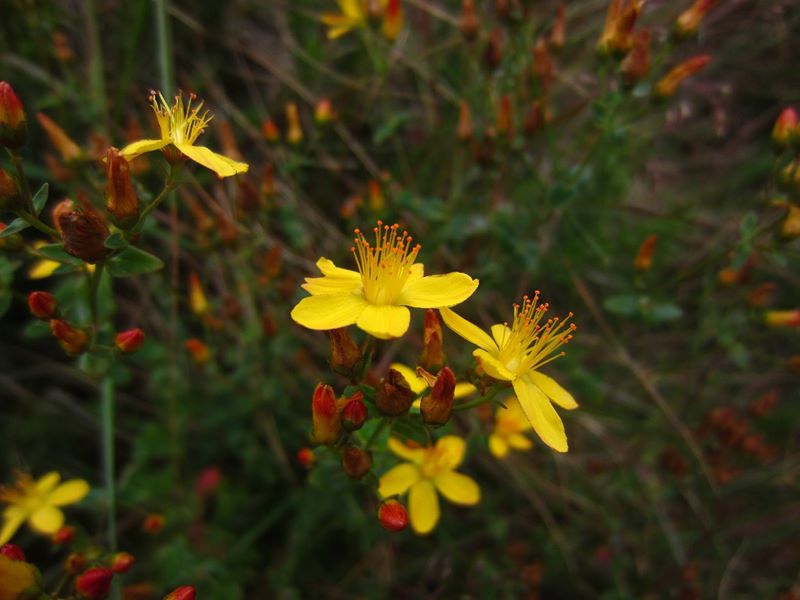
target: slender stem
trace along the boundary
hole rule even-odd
[[[158,39],[158,52],[159,64],[161,75],[161,88],[165,96],[169,97],[174,94],[175,78],[174,71],[172,47],[171,32],[169,25],[169,0],[154,0],[156,16],[156,23]]]
[[[138,235],[143,227],[146,218],[173,190],[177,188],[179,184],[175,182],[173,176],[175,170],[171,170],[165,183],[164,187],[155,199],[148,204],[141,212],[138,221],[131,229],[128,237]]]
[[[92,321],[94,341],[96,339],[99,326],[98,293],[98,291],[104,268],[105,262],[101,261],[96,264],[95,271],[89,275],[89,302]]]
[[[464,411],[491,402],[494,398],[501,390],[506,388],[508,386],[499,384],[491,388],[488,394],[469,402],[457,405],[453,407],[453,412]]]
[[[53,228],[44,223],[36,216],[25,211],[20,210],[16,212],[17,216],[36,229],[52,238],[58,238],[60,237],[57,231]]]
[[[106,98],[104,80],[103,56],[100,39],[97,17],[94,0],[83,0],[83,8],[90,54],[89,71],[91,95],[97,112],[105,123],[106,117]]]
[[[381,421],[370,436],[365,445],[365,450],[368,450],[371,446],[377,439],[383,430],[391,423],[391,419],[387,417],[383,417]]]

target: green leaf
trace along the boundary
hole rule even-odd
[[[44,183],[39,189],[34,196],[32,200],[34,208],[35,214],[38,216],[46,204],[48,199],[49,191],[49,183]]]
[[[385,140],[389,138],[410,119],[410,114],[403,112],[399,112],[392,115],[375,133],[373,137],[373,140],[376,145],[381,145]]]
[[[104,242],[104,246],[109,249],[116,250],[124,248],[128,246],[128,242],[120,232],[113,232]]]
[[[633,316],[639,314],[641,305],[639,296],[630,294],[609,296],[603,303],[605,309],[614,314],[625,316]]]
[[[65,251],[63,242],[56,244],[50,244],[38,248],[38,253],[44,257],[57,262],[75,265],[79,265],[83,263],[82,260],[69,254]]]
[[[17,218],[8,225],[0,234],[0,238],[3,238],[12,235],[21,231],[29,227],[29,224],[22,219],[21,218]]]
[[[658,303],[653,305],[646,313],[647,318],[652,322],[657,323],[677,320],[683,316],[683,312],[680,307],[672,303]]]
[[[163,261],[159,258],[140,249],[128,245],[127,247],[108,261],[108,272],[115,277],[127,277],[147,273],[161,269],[164,265]]]

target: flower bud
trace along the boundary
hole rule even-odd
[[[459,108],[459,115],[456,132],[457,139],[461,141],[468,141],[472,138],[474,129],[470,108],[466,101],[462,101]]]
[[[59,344],[66,353],[70,355],[76,355],[85,351],[88,346],[89,340],[87,333],[81,329],[73,327],[65,321],[60,319],[50,319],[50,328],[53,336],[57,339]]]
[[[195,588],[192,586],[180,586],[167,595],[163,600],[195,600],[196,594]]]
[[[485,48],[483,57],[486,67],[491,71],[495,70],[500,64],[503,58],[503,31],[498,26],[492,30],[487,44]]]
[[[377,513],[377,517],[382,527],[388,531],[393,533],[401,531],[407,528],[409,521],[409,515],[404,505],[396,499],[390,499],[382,502],[379,507]]]
[[[135,328],[120,332],[115,337],[114,343],[117,350],[122,353],[131,354],[137,352],[141,347],[145,340],[145,334],[140,328]]]
[[[693,4],[678,17],[675,26],[675,31],[680,36],[686,36],[694,34],[697,30],[701,22],[705,16],[715,4],[716,0],[696,0]]]
[[[78,145],[71,139],[61,127],[46,115],[41,112],[37,114],[37,120],[55,148],[60,154],[63,160],[68,162],[81,158],[82,152]]]
[[[26,559],[24,552],[20,547],[14,544],[7,543],[0,547],[0,555],[5,556],[14,561],[25,561]]]
[[[439,372],[430,394],[422,398],[420,408],[422,416],[424,422],[431,425],[441,426],[447,422],[451,416],[456,382],[454,372],[448,367],[443,367]]]
[[[380,213],[384,210],[385,202],[385,197],[380,183],[376,179],[371,179],[368,184],[368,194],[367,196],[369,208],[375,213]]]
[[[192,313],[197,316],[201,317],[209,312],[210,307],[199,278],[197,274],[193,272],[189,276],[189,306]]]
[[[342,468],[346,475],[353,479],[361,479],[370,471],[372,464],[372,458],[369,452],[354,446],[346,446],[343,451],[341,459]]]
[[[73,552],[68,555],[65,564],[65,570],[68,574],[75,575],[85,567],[87,560],[85,555]]]
[[[511,97],[506,94],[501,96],[496,116],[496,131],[499,135],[503,135],[507,137],[512,138],[514,134],[512,116],[512,112]]]
[[[321,444],[332,444],[337,440],[341,429],[341,421],[334,392],[331,386],[320,383],[316,387],[313,393],[312,400],[312,411],[313,437],[316,443]]]
[[[632,35],[635,24],[645,0],[611,0],[606,17],[604,28],[597,46],[598,51],[602,54],[619,57],[628,52],[632,46],[633,42]]]
[[[336,117],[331,100],[328,98],[322,98],[316,103],[314,117],[317,124],[323,125],[329,123],[335,119]]]
[[[406,413],[411,406],[415,397],[414,393],[405,379],[399,371],[390,368],[386,376],[380,383],[377,388],[376,397],[376,404],[378,409],[383,415],[390,416],[399,416]]]
[[[145,533],[152,534],[156,534],[162,531],[166,522],[165,517],[161,514],[154,513],[146,516],[142,524],[142,529]]]
[[[690,58],[676,66],[663,77],[656,85],[655,89],[656,95],[662,98],[671,97],[676,91],[679,85],[687,78],[701,70],[707,66],[711,59],[709,55],[701,55]]]
[[[4,146],[13,150],[18,149],[25,144],[27,137],[27,122],[25,112],[22,103],[9,83],[0,80],[0,145]]]
[[[476,39],[480,30],[480,22],[475,13],[474,0],[462,0],[462,11],[458,22],[458,26],[461,33],[466,41],[471,42]]]
[[[543,128],[545,121],[544,111],[541,102],[537,100],[532,102],[523,124],[523,129],[526,134],[531,135],[538,133]]]
[[[285,106],[288,132],[287,133],[287,140],[290,144],[295,145],[299,144],[303,139],[304,137],[296,103],[291,102]]]
[[[268,119],[262,123],[261,127],[262,133],[265,139],[269,142],[276,142],[280,140],[280,132],[276,124],[272,119]]]
[[[542,90],[546,92],[549,88],[552,80],[555,68],[555,64],[549,52],[546,41],[543,37],[539,37],[533,49],[533,62],[532,69],[534,74],[540,81]]]
[[[621,64],[620,70],[622,78],[625,84],[629,85],[633,85],[647,76],[650,66],[650,52],[651,32],[648,30],[642,30],[636,32],[633,36],[632,48]]]
[[[330,338],[331,346],[331,365],[334,371],[345,376],[352,376],[363,363],[363,356],[361,351],[357,344],[351,339],[346,328],[339,328],[328,331]]]
[[[22,207],[19,191],[19,187],[13,177],[4,170],[0,168],[0,210],[14,211]]]
[[[73,207],[70,211],[61,202],[54,212],[57,228],[61,232],[66,252],[88,263],[92,264],[102,261],[108,254],[110,250],[103,245],[109,234],[109,229],[103,220],[87,202],[80,208]]]
[[[135,557],[129,553],[125,552],[118,552],[113,555],[110,566],[114,574],[121,574],[127,572],[132,567],[135,562]]]
[[[75,533],[75,528],[71,526],[63,526],[55,532],[51,537],[52,542],[57,545],[64,545],[70,543],[74,539]]]
[[[185,348],[194,362],[199,365],[209,362],[211,358],[211,350],[206,344],[197,338],[190,338],[184,344]]]
[[[128,161],[120,155],[117,149],[112,147],[108,149],[106,156],[106,173],[107,177],[106,192],[106,209],[114,223],[123,229],[131,227],[138,221],[139,213],[138,199],[134,190]]]
[[[111,569],[100,567],[94,567],[86,571],[78,576],[75,582],[75,589],[79,596],[88,600],[103,600],[108,597],[111,587],[111,583],[114,573]]]
[[[49,320],[55,315],[58,309],[58,303],[55,297],[50,293],[42,291],[34,291],[29,294],[27,300],[29,310],[34,317],[44,320]]]
[[[565,9],[564,3],[560,3],[557,8],[556,16],[553,27],[550,34],[549,46],[555,51],[559,50],[564,47],[566,34]]]
[[[383,17],[382,33],[388,40],[392,41],[397,38],[403,26],[403,10],[400,0],[389,0]]]
[[[781,147],[787,146],[796,134],[799,120],[797,111],[792,107],[787,107],[781,112],[774,125],[772,132],[772,139],[775,144]]]
[[[792,310],[777,310],[767,311],[765,318],[766,324],[772,327],[792,327],[792,328],[800,326],[800,309],[796,309]]]
[[[363,400],[363,394],[357,392],[352,397],[346,400],[341,412],[341,418],[342,424],[346,431],[354,431],[360,429],[366,420],[368,415],[367,407]]]
[[[658,234],[649,234],[640,245],[634,260],[634,268],[639,271],[646,271],[650,269],[652,265],[652,260],[655,248],[658,238]]]
[[[419,365],[428,371],[438,371],[444,364],[445,359],[442,346],[443,336],[442,328],[436,310],[432,309],[427,309],[425,314],[424,321],[423,348],[419,361]]]
[[[298,450],[296,457],[297,461],[302,468],[306,470],[310,470],[313,466],[316,461],[316,457],[312,449],[307,447],[303,447]]]

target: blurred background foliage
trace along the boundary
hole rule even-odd
[[[799,585],[798,330],[766,327],[765,310],[797,308],[798,242],[780,234],[787,200],[798,193],[778,186],[781,161],[770,146],[770,131],[783,106],[799,102],[800,6],[791,0],[732,0],[716,4],[693,37],[672,37],[674,21],[691,2],[646,2],[636,27],[653,32],[650,73],[632,87],[621,84],[617,62],[595,52],[608,5],[605,0],[567,2],[564,47],[549,46],[544,76],[536,74],[536,40],[549,39],[558,3],[476,1],[477,40],[464,40],[461,1],[405,0],[403,31],[391,42],[370,26],[329,41],[319,16],[339,9],[329,0],[200,2],[172,1],[168,9],[169,45],[156,27],[159,2],[2,0],[0,30],[0,78],[12,83],[29,113],[28,174],[51,185],[51,199],[97,192],[104,184],[92,150],[152,131],[147,96],[174,73],[176,88],[196,92],[215,113],[207,143],[252,164],[247,176],[221,181],[198,169],[146,230],[140,244],[167,263],[158,274],[114,281],[114,304],[103,308],[118,328],[140,326],[149,337],[142,351],[116,369],[120,545],[138,557],[125,585],[149,583],[156,592],[193,582],[203,598],[644,598],[784,598]],[[445,506],[439,527],[430,537],[386,533],[376,523],[374,490],[344,477],[336,460],[321,450],[310,473],[294,457],[308,442],[310,394],[318,380],[343,385],[327,373],[328,338],[292,324],[287,313],[303,294],[298,286],[320,254],[349,265],[350,231],[378,219],[401,222],[423,246],[421,256],[431,272],[463,270],[482,281],[463,311],[483,326],[509,317],[512,302],[538,288],[558,313],[574,310],[579,331],[566,356],[551,367],[582,406],[565,417],[571,452],[558,456],[543,445],[498,462],[485,449],[491,422],[485,414],[461,415],[448,427],[470,437],[466,470],[482,484],[483,500],[474,510]],[[45,327],[31,321],[21,300],[31,289],[49,289],[67,306],[83,285],[69,274],[31,282],[25,266],[2,281],[14,299],[0,323],[0,468],[5,482],[16,468],[84,477],[98,488],[73,516],[90,532],[102,531],[103,502],[98,455],[98,384],[60,353]],[[666,100],[653,99],[652,87],[671,67],[699,53],[711,56],[711,63]],[[65,167],[33,116],[40,110],[56,120],[86,153],[85,161]],[[421,346],[422,323],[417,315],[406,338],[382,345],[375,372],[400,359],[413,364]],[[140,197],[156,194],[164,178],[160,160],[144,158],[136,172]],[[187,298],[189,274],[197,273],[212,307],[206,315],[192,314]],[[456,336],[445,332],[445,344],[457,372],[469,367],[470,357]],[[302,141],[286,141],[288,103],[298,106]],[[40,565],[61,560],[33,536],[25,540]],[[150,513],[164,514],[166,527],[155,535],[142,532],[141,522]],[[184,345],[192,337],[208,345],[212,359],[198,362]],[[328,98],[337,117],[324,125],[313,118],[316,104]],[[633,266],[642,243],[655,234],[650,267]],[[462,102],[471,110],[472,132],[458,135]],[[220,475],[211,492],[198,491],[198,478]],[[277,142],[264,137],[268,120],[283,133]],[[545,121],[529,121],[534,102],[540,102]],[[395,463],[388,454],[376,456],[379,471]]]

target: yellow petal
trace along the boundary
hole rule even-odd
[[[419,470],[416,465],[409,463],[404,463],[394,467],[385,473],[380,479],[378,493],[383,498],[404,493],[414,484],[420,479]]]
[[[357,318],[356,325],[363,330],[379,339],[388,339],[400,337],[405,334],[408,329],[410,321],[410,311],[404,306],[365,304],[365,308]]]
[[[43,279],[51,276],[60,265],[62,263],[50,260],[45,259],[36,261],[32,264],[28,272],[28,277],[31,279]]]
[[[337,39],[342,36],[348,33],[354,28],[349,24],[335,27],[331,27],[328,31],[327,35],[328,39],[332,40]]]
[[[507,440],[509,445],[516,450],[523,451],[531,449],[533,445],[532,441],[525,435],[518,433],[508,436]]]
[[[543,441],[550,447],[559,452],[567,452],[568,445],[563,423],[547,397],[535,384],[524,378],[519,378],[512,383],[521,406],[533,428]]]
[[[430,480],[420,480],[411,487],[409,498],[409,509],[411,525],[415,532],[422,535],[426,534],[433,530],[439,520],[440,512],[438,498],[434,486]]]
[[[322,295],[310,296],[301,300],[294,308],[291,313],[292,319],[299,324],[313,330],[330,330],[352,325],[367,305],[363,297],[347,293],[338,295]]]
[[[420,464],[424,455],[424,448],[414,448],[410,447],[398,439],[391,436],[388,441],[388,449],[398,456],[416,464]]]
[[[462,302],[471,296],[479,285],[479,281],[463,273],[448,273],[450,274],[426,276],[412,281],[407,281],[398,299],[397,303],[417,308],[437,308],[454,306]]]
[[[444,456],[438,459],[441,467],[452,469],[456,467],[462,462],[466,449],[466,442],[461,438],[456,436],[448,435],[439,439],[436,444],[436,448],[444,451]]]
[[[64,515],[61,510],[53,506],[48,505],[44,505],[34,512],[29,518],[29,523],[33,529],[40,533],[47,534],[52,534],[59,530],[64,522]]]
[[[56,488],[52,492],[48,497],[47,502],[55,506],[61,506],[78,502],[84,498],[88,493],[90,488],[88,483],[84,480],[80,479],[73,479],[64,482]]]
[[[496,324],[491,326],[491,330],[492,336],[498,347],[502,348],[506,340],[511,332],[510,328],[506,325],[502,324]]]
[[[339,0],[338,3],[342,12],[353,20],[358,21],[367,18],[363,9],[362,0]]]
[[[578,404],[570,393],[566,391],[563,387],[550,377],[535,371],[531,371],[528,376],[551,400],[566,410],[570,410],[578,408]]]
[[[467,382],[460,382],[456,384],[454,392],[454,399],[459,399],[467,397],[477,392],[477,388],[473,385]]]
[[[37,494],[44,495],[52,491],[60,481],[60,473],[53,471],[47,473],[36,481],[34,488]]]
[[[16,506],[12,506],[7,508],[4,514],[4,522],[2,528],[0,531],[0,546],[1,546],[8,542],[13,536],[27,517],[27,513],[23,510]]]
[[[440,313],[446,325],[458,335],[482,349],[491,352],[497,352],[499,349],[491,337],[478,327],[457,314],[448,308],[444,307],[440,309]]]
[[[356,271],[351,270],[339,267],[337,267],[333,261],[324,257],[320,257],[316,262],[316,266],[324,276],[333,276],[341,278],[350,279],[357,281],[361,281],[361,275]]]
[[[489,437],[489,450],[497,458],[503,458],[509,453],[509,447],[504,438],[496,434],[491,434]]]
[[[155,139],[145,139],[130,144],[123,148],[119,153],[120,155],[129,160],[134,158],[144,153],[162,149],[171,142],[169,140]]]
[[[423,392],[429,387],[425,380],[418,376],[414,370],[407,366],[400,363],[392,363],[389,367],[399,372],[408,383],[411,390],[417,395]]]
[[[487,374],[495,379],[503,381],[512,381],[517,377],[510,371],[491,354],[484,350],[479,348],[474,351],[473,354],[480,362],[482,367]]]
[[[175,144],[176,148],[186,156],[201,165],[215,172],[218,176],[222,178],[246,172],[248,171],[249,167],[248,163],[239,162],[217,153],[204,146],[198,146],[187,144]]]
[[[480,499],[480,489],[476,482],[471,478],[455,471],[444,471],[438,475],[435,481],[435,485],[439,492],[448,500],[456,504],[465,505],[474,505],[478,503]]]
[[[307,277],[301,287],[313,295],[352,293],[362,289],[362,283],[360,279],[354,281],[350,278],[344,278],[336,276],[326,276],[322,277]]]
[[[407,280],[406,281],[406,286],[410,283],[418,280],[424,278],[424,265],[421,263],[414,263],[409,269],[410,272]]]

